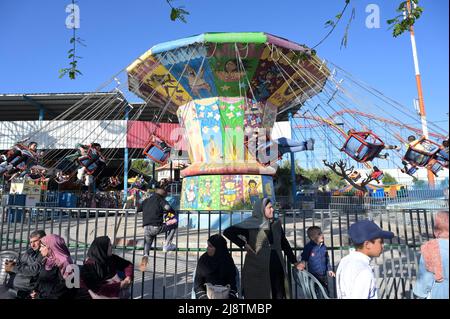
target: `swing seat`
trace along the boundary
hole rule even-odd
[[[170,156],[171,148],[172,147],[158,138],[154,137],[150,141],[146,146],[144,149],[143,154],[149,158],[149,159],[162,165],[166,164]]]
[[[438,172],[443,169],[443,164],[436,160],[431,160],[427,166],[427,168],[431,170],[436,176]]]
[[[420,167],[424,167],[428,165],[432,158],[432,156],[428,154],[410,147],[409,147],[403,158],[403,160],[407,162],[412,165]]]
[[[384,174],[382,173],[378,175],[379,174],[374,174],[373,172],[372,178],[376,180],[377,181],[382,181],[383,177],[384,179]]]
[[[348,136],[346,141],[341,149],[345,153],[358,162],[365,162],[373,160],[385,147],[384,142],[377,136],[371,132],[359,132],[351,131]]]
[[[441,146],[433,141],[429,140],[423,137],[409,144],[407,151],[402,159],[415,166],[425,167],[429,164],[431,160],[435,158],[437,153],[441,150]]]
[[[434,156],[435,154],[441,150],[441,146],[438,144],[424,137],[423,137],[419,139],[411,143],[410,142],[409,148],[410,148],[414,151],[422,153],[430,156]]]
[[[79,164],[86,169],[86,174],[88,175],[92,175],[98,167],[98,165],[97,161],[99,161],[102,157],[101,153],[96,149],[92,147],[89,147],[89,148],[86,155],[79,157],[78,160]]]

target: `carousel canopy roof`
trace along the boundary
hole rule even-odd
[[[142,55],[127,68],[129,89],[147,102],[175,113],[177,108],[192,100],[219,96],[226,97],[246,97],[255,102],[271,103],[277,106],[279,115],[289,109],[295,112],[308,99],[321,91],[330,73],[328,69],[308,47],[263,32],[249,32],[247,33],[206,33],[156,45]]]

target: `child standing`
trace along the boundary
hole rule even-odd
[[[326,245],[324,243],[324,236],[322,232],[320,227],[316,226],[312,226],[307,229],[307,235],[310,240],[305,246],[303,251],[301,255],[301,270],[304,270],[307,266],[308,271],[320,281],[324,288],[328,289],[330,295],[332,293],[332,289],[329,289],[328,284],[328,276],[335,277],[335,274],[332,270]]]

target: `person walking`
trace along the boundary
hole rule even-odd
[[[149,253],[153,242],[158,234],[166,233],[166,240],[163,249],[164,252],[176,250],[176,246],[172,242],[178,226],[178,223],[174,209],[169,204],[165,199],[167,195],[166,187],[169,186],[164,183],[160,183],[153,194],[138,205],[137,212],[143,212],[144,242],[144,253],[139,268],[142,272],[146,271]]]

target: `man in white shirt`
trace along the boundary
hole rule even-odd
[[[338,299],[378,299],[375,277],[370,262],[371,258],[380,256],[383,250],[383,239],[391,239],[395,236],[392,232],[384,231],[372,221],[368,220],[361,220],[351,225],[348,232],[356,250],[352,252],[341,260],[336,273],[337,293]]]

